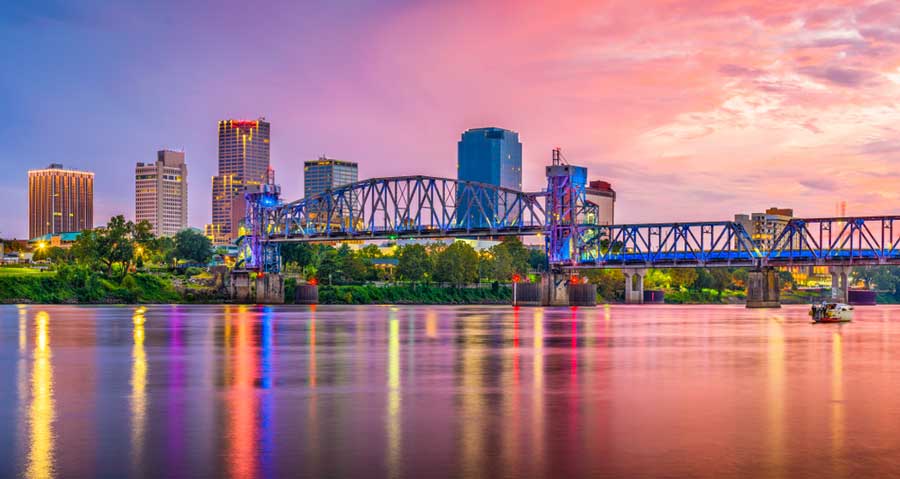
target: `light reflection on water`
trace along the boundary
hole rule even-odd
[[[388,477],[562,477],[625,476],[794,477],[807,475],[884,476],[900,467],[900,456],[889,452],[900,446],[900,405],[895,399],[900,371],[900,307],[858,308],[856,322],[845,325],[810,325],[804,308],[788,307],[774,313],[733,307],[675,306],[556,308],[377,306],[355,307],[158,306],[134,307],[0,306],[0,362],[0,425],[0,477]]]
[[[130,439],[131,449],[132,473],[137,474],[143,469],[143,457],[146,422],[147,400],[146,395],[147,373],[147,366],[146,353],[144,347],[145,335],[144,324],[146,320],[144,314],[146,310],[144,307],[137,307],[133,314],[133,340],[131,384],[131,435]]]
[[[44,311],[39,311],[35,317],[35,344],[33,356],[31,383],[31,394],[29,410],[29,429],[30,437],[27,468],[24,475],[30,479],[46,479],[54,476],[54,425],[55,409],[53,393],[53,367],[51,361],[51,356],[49,330],[49,315]]]

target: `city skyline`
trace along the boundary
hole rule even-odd
[[[224,2],[214,16],[199,6],[165,4],[104,7],[102,3],[13,5],[0,23],[4,57],[16,75],[0,75],[0,106],[13,119],[0,127],[7,144],[0,159],[10,172],[0,180],[0,191],[16,211],[27,207],[26,171],[59,162],[96,173],[95,222],[119,213],[130,217],[131,160],[165,147],[183,149],[191,159],[196,186],[190,191],[190,224],[195,227],[210,222],[209,192],[199,186],[215,173],[215,143],[210,125],[220,118],[266,116],[279,130],[270,156],[287,200],[302,197],[302,162],[324,152],[360,163],[360,178],[412,174],[455,177],[455,143],[461,130],[492,125],[513,129],[523,137],[523,189],[543,187],[543,168],[553,147],[560,146],[568,159],[616,185],[618,222],[730,219],[735,211],[756,211],[773,204],[792,206],[798,216],[830,216],[841,200],[850,214],[898,213],[894,203],[900,180],[893,170],[900,151],[897,98],[900,93],[900,42],[895,25],[900,24],[900,5],[890,2],[763,6],[752,2],[662,4],[527,5],[512,10],[501,4],[441,5],[380,4],[311,6],[277,3],[245,11],[238,2]],[[0,236],[25,238],[28,224],[10,214],[0,216]],[[356,34],[324,42],[322,32],[337,25]],[[242,31],[255,42],[242,42],[224,32]],[[233,69],[233,57],[242,58],[245,68]],[[220,48],[224,38],[231,38],[227,54]]]

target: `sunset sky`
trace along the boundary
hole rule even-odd
[[[592,179],[608,179],[618,192],[616,222],[729,219],[737,212],[759,211],[770,206],[793,207],[799,216],[834,215],[837,202],[845,201],[848,214],[900,214],[900,2],[824,1],[820,2],[752,1],[590,2],[417,1],[237,2],[60,0],[10,3],[0,14],[0,165],[0,194],[7,204],[0,216],[0,237],[27,236],[27,170],[54,162],[96,172],[95,223],[119,213],[134,218],[134,162],[154,160],[157,148],[185,149],[190,174],[190,225],[201,227],[210,220],[210,177],[216,173],[216,120],[264,116],[272,123],[272,163],[287,200],[302,196],[302,162],[322,154],[359,163],[361,177],[419,174],[456,177],[456,142],[467,127],[497,126],[518,131],[524,150],[523,183],[530,191],[544,186],[543,169],[552,148],[559,145],[570,163],[588,166]]]

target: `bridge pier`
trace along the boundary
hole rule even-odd
[[[832,300],[838,302],[845,303],[849,303],[849,278],[853,268],[849,266],[833,266],[829,268],[832,280]]]
[[[566,284],[567,275],[562,273],[551,272],[541,274],[541,291],[542,289],[541,302],[543,306],[567,306],[569,299]]]
[[[275,273],[259,273],[248,271],[232,271],[230,276],[229,287],[230,296],[233,302],[241,304],[284,304],[284,281],[282,275]]]
[[[514,291],[512,302],[514,306],[595,306],[597,299],[597,289],[595,284],[568,281],[570,277],[566,274],[558,272],[549,273],[542,273],[540,284],[518,283],[513,285]]]
[[[644,279],[647,273],[647,268],[631,268],[622,270],[625,277],[625,304],[643,304],[644,292]]]
[[[756,270],[752,270],[748,273],[746,303],[746,308],[780,308],[780,283],[777,271],[774,268],[766,267]]]

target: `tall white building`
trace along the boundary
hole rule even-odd
[[[183,152],[164,150],[157,152],[157,160],[154,164],[137,163],[135,173],[135,222],[148,221],[153,227],[153,232],[158,236],[173,236],[179,231],[188,227],[187,211],[188,203],[187,169]]]

